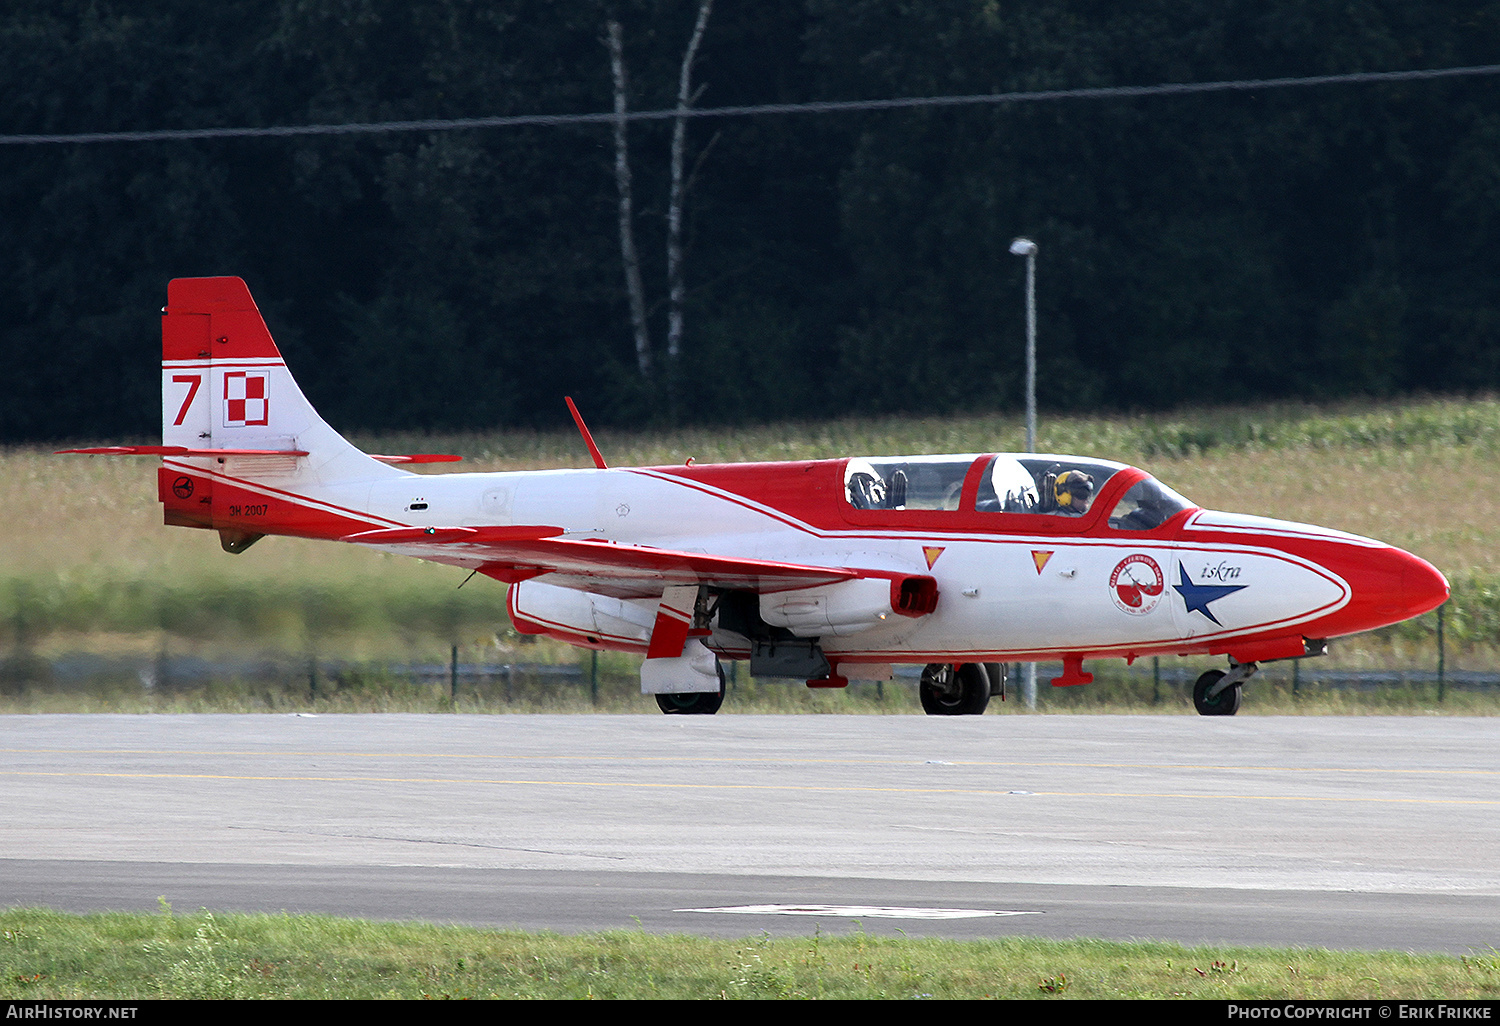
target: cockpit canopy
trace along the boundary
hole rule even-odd
[[[1196,507],[1193,503],[1155,479],[1147,476],[1130,488],[1115,505],[1109,517],[1109,526],[1114,529],[1136,531],[1156,528],[1181,511]]]
[[[847,500],[852,507],[863,510],[959,510],[964,481],[976,457],[972,456],[900,457],[868,459],[861,458],[849,459],[845,471],[845,487]]]
[[[904,510],[959,511],[965,484],[977,461],[984,462],[972,511],[977,513],[1018,514],[1081,517],[1089,512],[1111,478],[1128,468],[1116,463],[1065,456],[1000,454],[995,456],[950,456],[854,458],[847,461],[844,478],[846,502],[855,510]],[[1132,531],[1151,530],[1194,504],[1148,476],[1136,482],[1115,503],[1107,521],[1112,529]]]

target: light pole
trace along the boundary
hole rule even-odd
[[[1026,406],[1026,452],[1031,453],[1036,452],[1036,357],[1035,264],[1038,245],[1027,237],[1018,237],[1010,244],[1010,254],[1026,257],[1027,275],[1026,300],[1027,322],[1026,371],[1025,378]],[[1030,710],[1035,708],[1037,688],[1036,663],[1026,663],[1022,684],[1022,699]]]
[[[1025,388],[1026,394],[1026,452],[1036,452],[1036,333],[1035,284],[1035,270],[1038,247],[1035,242],[1025,237],[1018,237],[1010,244],[1010,254],[1026,257],[1027,276],[1026,299],[1027,321],[1026,370]]]

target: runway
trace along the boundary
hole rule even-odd
[[[0,720],[0,903],[70,909],[155,909],[160,894],[176,907],[306,912],[576,931],[620,928],[727,935],[848,931],[958,937],[1030,935],[1468,952],[1500,943],[1500,719],[1435,717],[1267,718],[1000,715],[954,719],[907,716],[11,716]],[[781,904],[809,913],[690,911]],[[966,918],[928,919],[938,908],[982,913]]]

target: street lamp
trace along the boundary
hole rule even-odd
[[[1027,266],[1027,335],[1025,388],[1026,392],[1026,452],[1036,452],[1036,323],[1035,296],[1035,264],[1038,247],[1035,242],[1025,237],[1017,237],[1010,245],[1010,254],[1026,257]]]
[[[1011,254],[1025,257],[1027,264],[1027,285],[1026,296],[1027,318],[1026,375],[1025,385],[1026,397],[1026,451],[1033,454],[1036,450],[1036,404],[1035,397],[1036,375],[1036,359],[1035,264],[1038,245],[1027,237],[1018,237],[1012,241],[1009,250]],[[1036,703],[1037,682],[1036,663],[1026,663],[1022,683],[1022,697],[1027,707],[1034,710]]]

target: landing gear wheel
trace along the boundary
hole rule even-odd
[[[1221,691],[1217,696],[1209,697],[1209,691],[1226,676],[1225,671],[1211,670],[1201,675],[1196,682],[1193,691],[1194,704],[1199,714],[1207,716],[1231,716],[1236,714],[1240,707],[1242,694],[1241,684],[1235,684]]]
[[[929,664],[923,671],[919,687],[919,695],[924,712],[929,715],[978,715],[983,713],[989,701],[990,684],[988,674],[982,664]]]
[[[711,715],[718,712],[724,700],[726,687],[726,677],[721,663],[716,658],[715,667],[719,682],[719,692],[701,692],[670,694],[659,694],[655,696],[658,706],[664,714],[697,715]]]
[[[1006,700],[1008,676],[1006,665],[999,663],[988,663],[984,665],[988,677],[990,688],[990,698],[999,697],[1002,702]]]

